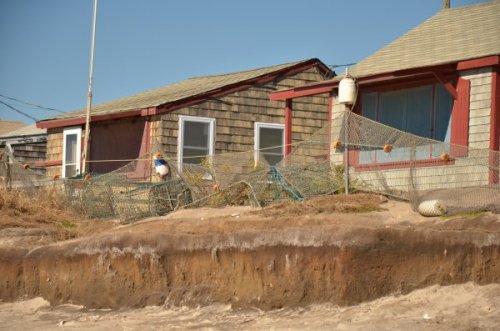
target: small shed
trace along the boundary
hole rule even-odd
[[[0,136],[0,149],[7,149],[14,157],[18,162],[30,164],[30,166],[36,165],[39,162],[45,161],[47,136],[47,130],[38,128],[33,124],[9,132]]]

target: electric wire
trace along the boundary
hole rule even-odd
[[[27,105],[36,107],[42,109],[56,112],[61,113],[65,113],[65,112],[54,108],[48,107],[43,106],[32,103],[15,98],[0,94],[0,97],[21,103]]]
[[[339,64],[327,65],[327,66],[332,69],[339,67],[343,67],[350,66],[357,64],[356,62],[354,63],[343,64]]]
[[[38,119],[16,108],[0,100],[0,103],[4,105],[14,111],[26,117],[27,117],[32,120],[37,121],[38,121]]]

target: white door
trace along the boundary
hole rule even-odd
[[[63,132],[63,158],[62,177],[72,177],[80,174],[81,160],[81,138],[82,132],[81,128],[77,127],[71,128],[65,128]]]

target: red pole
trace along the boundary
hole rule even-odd
[[[327,123],[328,127],[328,131],[327,138],[328,136],[327,151],[327,160],[331,160],[331,154],[332,132],[332,122],[333,112],[334,96],[332,91],[329,95],[328,110],[328,119]]]
[[[492,84],[491,105],[490,128],[490,157],[489,184],[498,184],[499,180],[499,170],[497,170],[499,165],[500,135],[500,74],[498,69],[492,71]]]
[[[292,143],[292,99],[286,99],[285,102],[285,157],[289,155],[291,153]]]

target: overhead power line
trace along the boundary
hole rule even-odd
[[[0,100],[0,104],[2,104],[14,111],[31,119],[31,120],[38,121],[38,119],[10,105]]]
[[[346,64],[340,64],[326,65],[330,68],[333,69],[338,67],[342,67],[351,66],[356,64],[358,63],[350,63]]]
[[[21,100],[15,98],[0,94],[0,97],[21,103],[27,105],[36,107],[42,109],[56,112],[60,113],[64,113],[64,111],[63,111],[49,107],[47,107],[39,105],[25,101]]]

